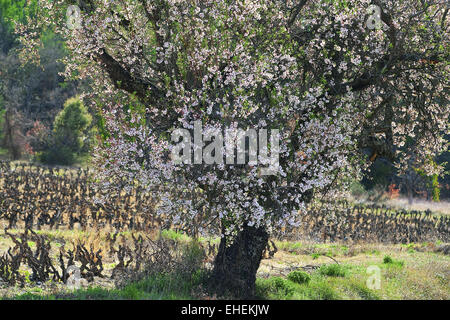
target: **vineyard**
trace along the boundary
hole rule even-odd
[[[65,226],[71,230],[78,223],[83,230],[90,228],[101,228],[107,225],[111,226],[117,230],[124,230],[129,229],[142,231],[152,229],[156,222],[153,215],[148,213],[148,209],[155,205],[137,189],[134,195],[129,194],[105,204],[96,204],[94,200],[97,195],[88,182],[89,174],[87,170],[80,169],[74,170],[49,168],[41,166],[30,166],[22,164],[13,167],[7,162],[1,162],[0,167],[1,172],[0,185],[2,189],[2,200],[0,210],[0,218],[8,222],[8,228],[15,228],[19,223],[26,227],[33,227],[39,230],[46,225],[51,229]]]
[[[138,191],[103,203],[93,201],[98,195],[92,186],[89,171],[81,169],[68,169],[1,162],[0,167],[0,223],[10,246],[0,252],[0,278],[9,285],[24,285],[27,281],[36,282],[54,281],[67,284],[72,266],[78,264],[81,278],[90,283],[95,277],[112,279],[119,282],[143,270],[176,269],[185,257],[179,243],[167,238],[154,236],[171,227],[162,224],[153,211],[155,204],[152,198]],[[352,206],[345,201],[311,211],[303,215],[301,226],[275,235],[279,239],[306,240],[323,243],[329,242],[354,243],[405,243],[427,241],[450,242],[450,219],[446,216],[435,216],[430,212],[400,211],[381,206]],[[217,242],[212,234],[211,239],[201,241],[199,259],[203,262],[217,252]],[[277,250],[272,240],[264,253],[271,258]],[[86,236],[69,238],[61,236],[77,230]],[[196,236],[192,230],[184,229],[188,236]]]
[[[264,1],[260,0],[152,1],[0,0],[0,300],[44,299],[95,300],[288,300],[450,300],[450,210],[449,93],[449,1],[339,0]],[[201,315],[192,303],[180,315]]]

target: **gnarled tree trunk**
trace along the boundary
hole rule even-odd
[[[242,231],[239,232],[231,245],[226,246],[226,239],[224,236],[221,240],[218,253],[216,257],[212,276],[212,280],[217,290],[223,294],[231,294],[236,297],[243,298],[250,298],[254,297],[256,274],[261,262],[262,256],[269,239],[269,233],[263,228],[258,228],[245,225]]]

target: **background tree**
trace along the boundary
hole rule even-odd
[[[3,115],[2,124],[2,137],[1,146],[7,150],[11,156],[13,160],[17,160],[21,157],[25,150],[26,139],[22,133],[22,123],[21,121],[23,118],[18,112],[11,109],[7,109],[1,114]]]
[[[442,177],[438,177],[439,180],[438,180],[440,188],[440,198],[443,199],[449,199],[450,197],[450,153],[448,150],[439,155],[436,161],[443,166],[444,166],[444,174]],[[450,135],[446,135],[446,140],[450,142]]]
[[[101,188],[112,196],[124,182],[127,189],[142,185],[161,198],[158,212],[173,225],[188,225],[195,221],[202,221],[203,231],[220,229],[221,241],[212,276],[223,289],[245,297],[253,295],[256,272],[271,229],[289,224],[295,225],[297,214],[325,195],[340,190],[339,184],[357,172],[364,157],[358,150],[370,150],[370,159],[385,157],[405,167],[409,157],[398,158],[398,149],[412,136],[419,160],[443,151],[443,140],[438,133],[448,129],[448,35],[448,7],[444,2],[387,0],[317,1],[236,1],[208,0],[196,1],[148,0],[112,2],[90,0],[76,2],[81,10],[81,24],[66,24],[66,9],[73,1],[47,2],[33,28],[21,28],[23,43],[32,57],[38,44],[32,33],[48,23],[66,37],[72,60],[66,72],[92,78],[95,85],[91,97],[104,116],[109,135],[98,155],[98,168],[104,183]],[[217,139],[216,132],[225,126],[248,128],[275,128],[281,131],[280,164],[276,176],[261,176],[258,166],[192,165],[174,166],[168,159],[170,131],[177,128],[192,129],[195,120],[200,120],[211,137]],[[371,3],[378,7],[380,15],[363,14]]]
[[[31,1],[27,2],[26,0],[0,0],[0,52],[7,53],[15,44],[17,36],[14,33],[14,22],[25,22],[27,17],[32,11],[36,9],[37,1]]]
[[[14,135],[10,140],[22,143],[20,149],[25,150],[27,146],[26,132],[30,130],[37,120],[47,127],[51,127],[56,114],[60,111],[64,102],[70,97],[75,95],[78,83],[69,79],[66,81],[60,73],[64,70],[64,65],[61,60],[66,56],[63,41],[50,28],[43,29],[36,35],[41,43],[37,49],[39,53],[39,64],[27,63],[20,57],[20,44],[17,39],[14,29],[16,23],[27,23],[28,19],[35,17],[38,6],[35,0],[30,1],[22,0],[18,1],[8,0],[0,0],[0,96],[2,96],[2,108],[9,111],[10,121],[16,123],[16,129],[9,132]],[[14,158],[23,154],[19,152],[14,155],[10,154]],[[16,119],[16,115],[21,117]]]
[[[79,98],[75,97],[67,100],[62,111],[56,117],[54,123],[53,130],[49,136],[43,136],[44,139],[48,139],[43,147],[44,150],[38,153],[38,159],[42,162],[48,164],[52,164],[71,165],[84,158],[90,153],[94,137],[91,125],[92,118],[87,109]],[[37,131],[37,136],[45,134],[45,129],[35,126]]]

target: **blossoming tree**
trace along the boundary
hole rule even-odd
[[[440,133],[448,129],[448,7],[444,1],[386,0],[283,0],[137,0],[108,1],[104,0],[62,1],[42,1],[34,28],[50,27],[64,35],[71,55],[67,62],[67,75],[91,79],[94,91],[85,95],[86,100],[97,106],[104,116],[104,141],[95,156],[102,188],[109,195],[138,186],[155,197],[155,208],[149,208],[149,213],[158,215],[169,224],[193,228],[198,232],[219,231],[222,237],[212,276],[222,288],[243,296],[251,296],[262,254],[272,230],[297,223],[298,216],[317,198],[341,189],[343,182],[357,173],[365,154],[361,150],[370,151],[370,160],[380,156],[405,164],[408,158],[397,159],[397,149],[405,144],[424,160],[444,148]],[[193,130],[195,121],[201,121],[206,142],[202,151],[203,159],[217,157],[217,152],[208,147],[208,141],[214,142],[225,128],[279,129],[279,163],[276,174],[261,175],[261,165],[243,164],[228,165],[219,161],[190,164],[175,164],[170,157],[172,131],[181,128]],[[35,29],[18,27],[28,54],[32,57],[36,48]],[[276,151],[269,142],[269,151]]]

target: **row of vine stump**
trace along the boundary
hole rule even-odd
[[[126,239],[117,235],[126,230],[140,232],[145,234],[156,228],[165,228],[152,212],[155,205],[152,198],[140,190],[113,198],[101,204],[93,200],[99,196],[90,183],[91,176],[88,170],[47,167],[27,164],[14,164],[5,161],[0,163],[0,221],[5,227],[4,233],[15,245],[0,255],[0,277],[2,281],[12,285],[17,283],[22,284],[28,280],[38,282],[52,280],[66,283],[69,276],[68,267],[75,264],[79,266],[82,278],[92,281],[96,277],[105,277],[103,261],[106,256],[116,262],[110,276],[113,278],[126,271],[138,271],[146,264],[150,263],[168,265],[175,264],[172,247],[177,244],[152,239],[141,235]],[[298,240],[305,239],[319,241],[408,243],[412,242],[435,241],[450,242],[450,217],[433,215],[428,211],[412,211],[398,210],[382,206],[355,206],[343,201],[301,214],[301,227],[285,229],[282,236]],[[100,230],[108,226],[112,232],[107,234],[107,248],[95,248],[79,241],[68,246],[64,243],[56,250],[47,236],[38,231],[42,229],[72,229],[76,226],[84,230]],[[31,272],[28,278],[19,269],[24,263]],[[204,249],[210,254],[214,252],[214,247],[209,244]],[[22,233],[12,232],[13,229],[23,229]],[[273,256],[274,251],[268,247],[267,252]],[[30,246],[30,240],[34,245]]]

